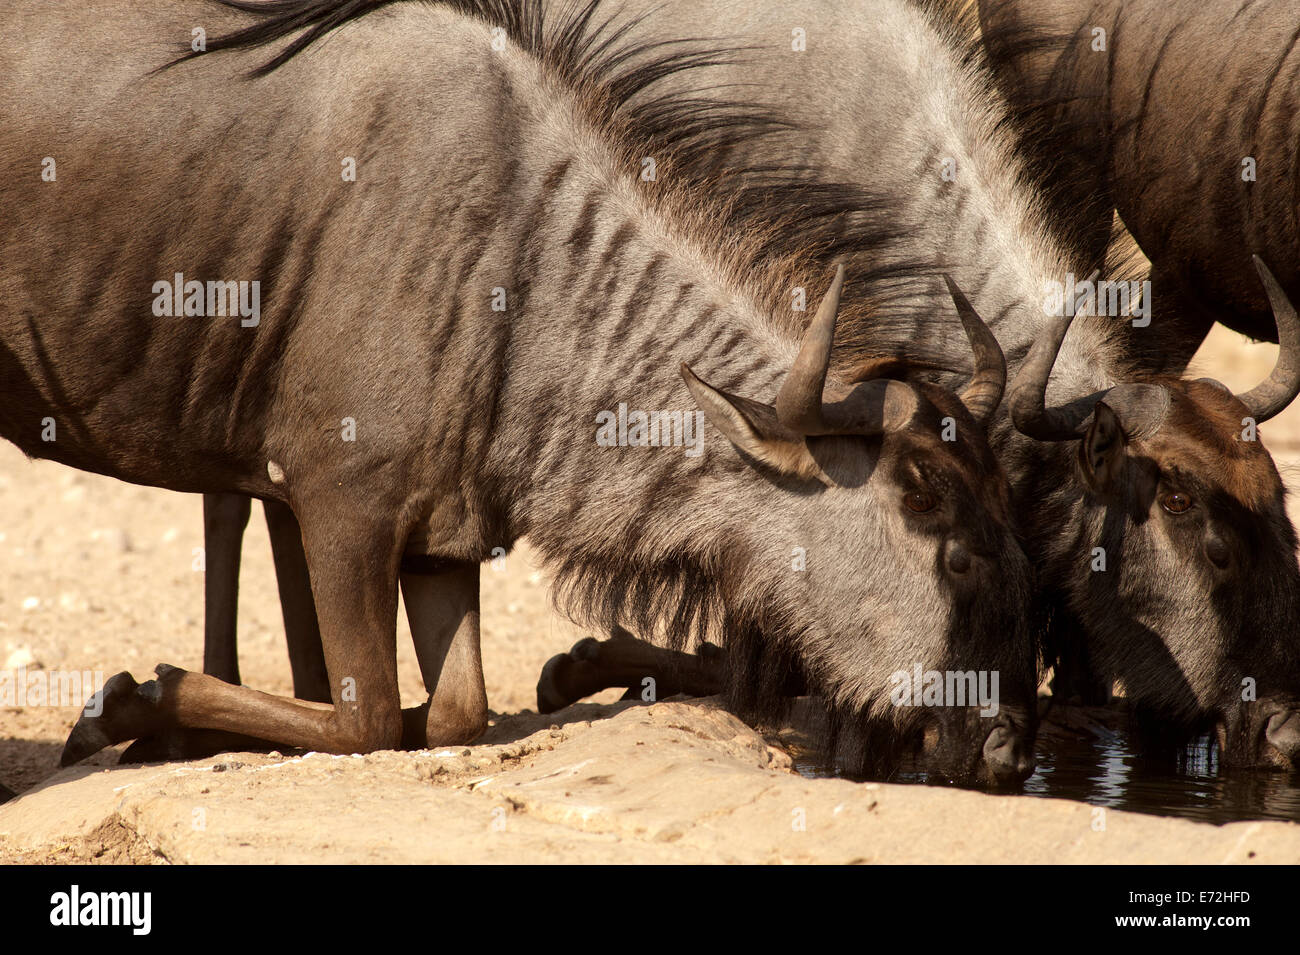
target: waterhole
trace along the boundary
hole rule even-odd
[[[1140,756],[1122,717],[1066,708],[1049,715],[1035,744],[1036,770],[1019,791],[1025,795],[1069,799],[1104,807],[1219,824],[1247,820],[1300,821],[1300,773],[1263,770],[1246,770],[1219,765],[1217,741],[1209,734],[1192,741],[1177,754],[1156,759]],[[838,767],[828,765],[817,752],[795,749],[795,768],[806,777],[851,776]],[[936,781],[922,768],[907,765],[887,781],[897,783],[952,785]]]

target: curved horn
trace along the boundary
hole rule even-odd
[[[1278,329],[1280,349],[1275,367],[1267,379],[1249,391],[1237,397],[1248,409],[1257,422],[1265,421],[1281,412],[1300,394],[1300,315],[1269,269],[1258,255],[1253,255],[1253,261],[1269,299]]]
[[[945,273],[943,277],[959,314],[974,355],[974,374],[963,391],[958,396],[980,426],[985,427],[1002,399],[1006,381],[1006,364],[1003,352],[994,335],[950,276]]]
[[[1053,319],[1031,348],[1010,389],[1009,405],[1013,423],[1018,431],[1037,440],[1048,442],[1074,440],[1083,437],[1098,402],[1106,402],[1123,424],[1125,434],[1131,437],[1152,434],[1160,428],[1168,413],[1172,399],[1168,389],[1162,384],[1151,382],[1124,382],[1075,399],[1060,407],[1047,408],[1045,404],[1045,392],[1052,367],[1073,317],[1064,315]]]
[[[869,381],[851,388],[835,382],[831,396],[824,395],[839,302],[844,280],[844,268],[839,264],[833,280],[804,336],[800,351],[773,404],[780,424],[804,436],[851,434],[867,436],[895,430],[910,421],[916,410],[916,395],[910,385],[897,381]]]
[[[1035,341],[1011,386],[1009,402],[1013,424],[1021,433],[1041,441],[1071,440],[1081,436],[1080,427],[1083,419],[1071,409],[1050,409],[1045,407],[1045,394],[1049,376],[1073,317],[1066,314],[1053,318]]]
[[[844,268],[842,264],[837,267],[833,280],[804,336],[798,356],[787,375],[775,400],[775,406],[780,422],[798,433],[815,434],[825,430],[822,407],[823,393],[830,360],[839,302],[844,280]]]

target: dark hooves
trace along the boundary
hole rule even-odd
[[[705,641],[700,643],[695,654],[710,665],[721,665],[725,663],[726,651],[723,647],[710,642]]]
[[[601,641],[588,637],[575,644],[568,653],[555,655],[545,664],[537,685],[538,713],[545,714],[558,711],[603,688],[595,677],[594,663],[599,658]]]
[[[166,732],[159,735],[140,738],[135,741],[123,751],[118,761],[120,765],[170,762],[189,758],[193,758],[187,751],[184,740],[178,738],[172,732]]]
[[[118,764],[162,763],[204,759],[226,752],[253,752],[268,751],[278,748],[274,743],[223,731],[196,728],[170,727],[154,735],[138,738],[122,753]]]
[[[16,798],[17,794],[2,784],[0,784],[0,805],[12,799]]]
[[[571,702],[566,699],[566,695],[560,687],[568,683],[568,671],[574,663],[570,653],[554,655],[544,666],[537,685],[537,705],[539,714],[548,714],[564,708]]]
[[[155,680],[140,685],[126,671],[112,676],[86,705],[68,737],[59,764],[65,767],[85,759],[105,748],[127,740],[153,735],[162,728],[158,705],[161,689]],[[165,675],[164,668],[158,668],[159,675]]]

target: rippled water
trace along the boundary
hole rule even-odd
[[[1040,738],[1036,747],[1037,770],[1022,787],[1026,795],[1070,799],[1105,807],[1217,823],[1265,819],[1300,821],[1300,774],[1269,771],[1220,768],[1217,756],[1217,744],[1208,736],[1187,747],[1175,766],[1173,760],[1146,760],[1133,752],[1127,733],[1117,730],[1091,735],[1048,734]],[[814,754],[800,754],[795,767],[807,777],[841,775],[837,769],[826,767]],[[924,771],[910,770],[898,774],[889,781],[922,784],[929,782]]]
[[[1187,748],[1177,766],[1142,759],[1132,752],[1123,733],[1110,740],[1052,740],[1049,747],[1038,750],[1038,769],[1023,787],[1027,794],[1075,799],[1096,805],[1219,823],[1243,820],[1270,819],[1300,821],[1300,781],[1294,773],[1220,768],[1216,745],[1207,736]]]

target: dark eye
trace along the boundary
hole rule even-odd
[[[904,495],[904,504],[911,511],[917,513],[925,513],[935,508],[938,503],[937,497],[933,494],[923,491],[915,491]]]
[[[1171,492],[1164,495],[1161,499],[1161,505],[1168,512],[1172,514],[1180,514],[1185,512],[1192,507],[1193,501],[1189,496],[1179,492]]]

